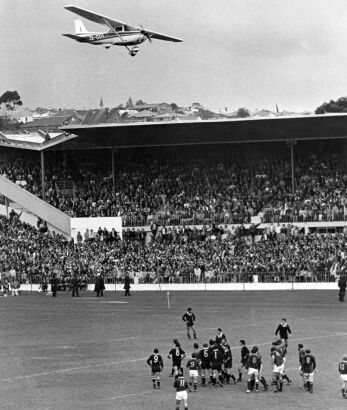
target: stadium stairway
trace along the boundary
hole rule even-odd
[[[24,212],[31,214],[42,219],[55,231],[67,237],[71,237],[71,226],[70,217],[66,214],[44,201],[0,175],[0,194],[12,202],[19,205]]]

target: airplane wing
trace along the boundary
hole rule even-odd
[[[62,34],[62,35],[75,40],[77,41],[81,41],[81,37],[76,35],[70,34]]]
[[[173,37],[163,34],[152,31],[145,29],[139,28],[143,34],[152,39],[156,39],[166,41],[179,42],[183,42],[183,40],[178,38]]]
[[[71,5],[69,6],[65,6],[65,10],[66,9],[80,16],[93,22],[115,28],[118,27],[125,25],[123,26],[128,26],[127,24],[120,21],[109,18],[81,8]]]

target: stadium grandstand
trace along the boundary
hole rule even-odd
[[[14,272],[21,283],[48,283],[53,274],[60,279],[63,287],[75,273],[86,281],[93,282],[97,274],[104,274],[106,283],[121,282],[127,272],[138,283],[252,282],[256,276],[260,282],[313,281],[335,281],[345,269],[345,240],[347,233],[346,184],[347,115],[317,115],[285,118],[197,121],[188,122],[72,124],[63,126],[59,133],[43,135],[38,132],[35,138],[1,134],[0,160],[1,223],[1,273]]]

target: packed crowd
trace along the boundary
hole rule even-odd
[[[91,216],[123,216],[125,226],[146,225],[155,220],[157,224],[177,225],[185,221],[191,224],[226,223],[249,223],[251,217],[260,213],[264,222],[277,222],[318,220],[345,220],[347,176],[343,142],[309,144],[302,142],[295,147],[295,192],[292,194],[290,151],[285,144],[244,145],[240,146],[167,148],[144,150],[125,150],[115,153],[115,188],[113,193],[113,183],[110,154],[106,151],[82,152],[78,151],[47,153],[45,169],[45,200],[72,216],[80,217]],[[41,171],[39,158],[36,153],[12,151],[3,148],[0,152],[0,173],[36,195],[41,196]],[[75,181],[77,189],[74,195],[69,197],[60,195],[56,187],[56,181]]]
[[[255,275],[259,275],[259,281],[291,281],[316,280],[335,281],[346,268],[346,240],[347,232],[333,235],[306,235],[296,227],[287,225],[278,234],[275,229],[262,232],[262,239],[255,241],[255,233],[242,227],[233,230],[227,227],[206,226],[199,230],[182,226],[171,229],[159,227],[147,234],[142,231],[126,230],[122,241],[104,229],[99,229],[93,237],[77,243],[68,240],[43,228],[38,229],[20,221],[19,216],[12,213],[9,218],[0,217],[0,271],[3,277],[15,277],[22,283],[39,283],[44,280],[48,282],[53,275],[63,281],[67,281],[76,275],[93,283],[98,275],[103,275],[105,283],[122,282],[126,273],[141,283],[160,283],[165,282],[184,283],[205,281],[210,282],[236,282],[253,281]]]

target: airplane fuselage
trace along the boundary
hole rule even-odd
[[[130,31],[124,32],[124,31],[117,34],[108,32],[90,32],[76,35],[79,42],[97,45],[107,45],[130,46],[140,44],[146,40],[146,36],[138,31]]]

